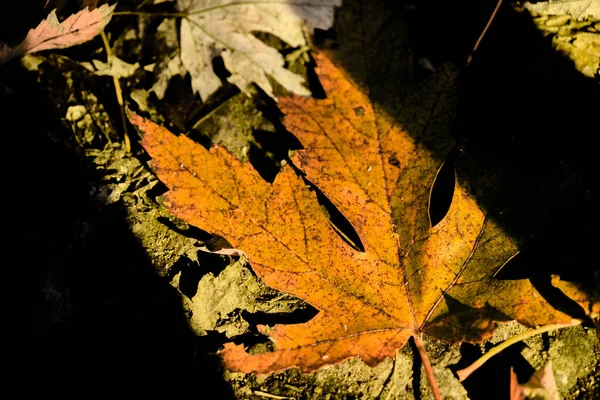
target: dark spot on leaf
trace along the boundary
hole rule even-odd
[[[402,167],[401,166],[399,161],[396,156],[397,155],[393,155],[389,157],[388,162],[392,165],[398,168]]]
[[[354,108],[355,115],[359,116],[363,116],[364,114],[364,108],[361,106],[359,106]]]

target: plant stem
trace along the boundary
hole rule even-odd
[[[174,17],[179,17],[183,18],[188,16],[188,13],[166,12],[154,12],[132,11],[119,11],[112,14],[114,16],[134,15],[141,16],[153,16]]]
[[[490,26],[496,15],[502,3],[502,0],[498,0],[497,4],[489,19],[487,23],[475,44],[472,50],[470,55],[467,57],[467,61],[465,66],[468,66],[470,63],[482,40]]]
[[[470,375],[492,357],[512,345],[535,335],[567,327],[580,325],[583,321],[575,318],[570,324],[559,324],[547,325],[531,330],[524,332],[509,339],[494,347],[469,366],[456,372],[461,382],[468,378]]]
[[[121,119],[123,132],[124,146],[127,153],[131,153],[131,145],[128,133],[127,122],[124,106],[122,91],[118,77],[113,76],[113,81],[115,89],[115,92],[120,109]],[[101,34],[107,56],[107,62],[111,64],[111,59],[113,55],[109,43],[107,36],[103,30]]]
[[[419,352],[423,365],[425,368],[426,373],[433,395],[436,400],[441,400],[441,396],[439,390],[428,355],[427,355],[422,338],[418,334],[412,337]],[[415,391],[419,388],[414,388]]]
[[[154,16],[177,17],[185,17],[198,15],[219,9],[223,9],[235,6],[260,5],[270,4],[281,5],[291,5],[320,7],[327,7],[327,6],[315,1],[296,1],[284,0],[280,1],[268,0],[263,0],[249,1],[245,0],[243,1],[235,1],[206,8],[201,10],[197,10],[190,12],[150,12],[128,11],[123,11],[115,12],[111,15],[147,15]]]

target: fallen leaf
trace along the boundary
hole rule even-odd
[[[36,28],[30,30],[23,42],[13,48],[8,47],[7,45],[0,42],[0,66],[13,58],[22,55],[44,50],[64,48],[80,44],[85,42],[91,39],[100,33],[110,20],[116,4],[109,6],[106,4],[89,12],[87,8],[70,16],[60,24],[56,14],[56,10],[51,11],[46,19],[41,22]]]
[[[525,384],[518,384],[517,377],[512,368],[511,369],[511,400],[537,399],[546,400],[560,400],[561,398],[560,393],[557,386],[552,367],[552,362],[548,360],[548,363],[542,368],[536,371]]]
[[[569,15],[578,21],[583,20],[590,16],[596,19],[600,19],[600,3],[596,0],[561,0],[555,1],[538,2],[534,3],[526,2],[523,5],[524,8],[533,13],[544,15]]]
[[[296,366],[308,372],[358,355],[371,366],[392,355],[412,336],[428,333],[435,337],[456,342],[477,341],[490,335],[496,327],[492,320],[507,316],[528,325],[570,322],[571,318],[550,306],[528,280],[498,280],[493,277],[518,250],[517,246],[477,205],[459,169],[451,206],[445,218],[432,228],[428,212],[429,191],[442,164],[422,143],[413,139],[382,110],[374,108],[367,95],[323,54],[316,55],[317,72],[328,98],[320,100],[298,96],[280,99],[280,106],[285,115],[284,124],[305,146],[291,159],[346,217],[360,237],[364,251],[355,250],[337,234],[322,211],[315,195],[289,165],[284,166],[272,184],[264,181],[249,163],[242,163],[218,145],[207,150],[184,136],[178,136],[132,113],[129,120],[143,133],[142,144],[152,158],[152,165],[159,179],[170,189],[163,202],[174,215],[200,228],[223,237],[246,254],[254,271],[272,288],[298,296],[319,310],[319,314],[307,323],[259,328],[275,342],[276,351],[249,355],[242,345],[226,344],[222,355],[226,368],[236,371],[266,373]],[[440,136],[437,145],[450,149],[453,143]]]
[[[241,312],[246,311],[252,313],[260,312],[269,313],[290,313],[290,307],[298,303],[298,299],[293,299],[272,290],[260,284],[256,276],[247,269],[243,261],[239,260],[229,266],[216,277],[209,273],[202,278],[198,284],[197,292],[191,299],[187,300],[188,307],[192,313],[190,320],[190,326],[199,335],[206,334],[206,330],[215,330],[224,334],[230,338],[247,332],[248,322],[241,318]],[[270,297],[271,300],[258,304],[254,299],[261,296]]]
[[[544,36],[550,37],[554,48],[571,59],[579,71],[587,77],[594,78],[600,70],[600,34],[597,27],[600,16],[600,2],[587,0],[564,3],[538,3],[534,4],[526,3],[522,6],[532,13],[541,15],[534,16],[533,20],[537,27]]]
[[[80,64],[90,71],[100,76],[110,76],[118,78],[124,78],[131,77],[140,67],[139,63],[132,64],[128,63],[113,55],[109,55],[107,63],[94,59],[90,62],[82,62]]]
[[[255,83],[270,96],[275,98],[268,76],[274,79],[286,89],[296,94],[309,95],[310,91],[302,85],[304,78],[284,68],[284,57],[275,49],[267,45],[255,37],[252,32],[265,32],[275,35],[291,46],[296,47],[307,45],[304,35],[305,23],[311,28],[327,29],[333,24],[334,7],[341,5],[341,0],[322,0],[310,2],[271,0],[258,2],[249,0],[238,1],[224,0],[177,0],[177,10],[187,14],[181,21],[180,34],[180,61],[191,76],[193,89],[204,101],[221,86],[221,81],[213,70],[212,62],[215,57],[221,56],[227,69],[232,74],[227,79],[247,94],[251,84]]]

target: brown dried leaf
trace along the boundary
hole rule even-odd
[[[0,66],[15,57],[44,50],[64,48],[80,44],[90,40],[101,32],[111,19],[116,4],[110,6],[106,4],[89,12],[87,8],[70,16],[60,24],[56,15],[56,10],[51,11],[47,18],[40,23],[36,28],[30,30],[23,42],[13,48],[8,47],[7,45],[0,42]]]

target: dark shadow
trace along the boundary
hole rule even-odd
[[[8,247],[12,261],[4,263],[7,268],[19,272],[14,281],[15,293],[10,304],[12,319],[6,321],[12,343],[6,361],[10,362],[14,384],[20,384],[20,391],[86,396],[90,393],[141,395],[167,393],[170,397],[189,394],[201,398],[233,398],[229,385],[224,382],[220,362],[215,354],[224,338],[197,338],[189,328],[181,304],[181,295],[164,279],[160,277],[125,220],[125,210],[117,204],[103,206],[90,194],[97,175],[89,160],[74,150],[73,135],[59,123],[65,102],[59,91],[54,98],[48,98],[49,78],[58,87],[64,87],[63,76],[57,72],[54,76],[43,75],[43,84],[36,83],[16,61],[0,68],[0,113],[3,123],[3,147],[9,156],[2,157],[3,184],[9,199],[4,228],[13,241]]]
[[[529,261],[525,267],[513,270],[510,262],[503,271],[505,278],[516,273],[521,278],[535,279],[539,288],[557,308],[581,317],[581,309],[574,307],[555,291],[543,290],[542,282],[547,282],[551,274],[559,274],[562,279],[581,282],[581,289],[593,295],[597,281],[597,264],[590,261],[594,259],[593,231],[591,216],[594,210],[591,179],[597,175],[596,148],[593,144],[597,124],[594,118],[600,104],[600,88],[595,80],[581,75],[575,68],[573,62],[553,49],[549,38],[544,38],[534,25],[530,15],[513,10],[510,4],[503,5],[470,65],[465,69],[465,60],[495,6],[497,1],[419,2],[416,10],[407,10],[401,2],[347,0],[338,12],[332,32],[320,32],[320,46],[333,48],[334,61],[356,82],[369,88],[371,100],[390,115],[418,142],[423,144],[441,163],[452,153],[453,147],[432,139],[434,130],[451,132],[456,143],[456,169],[467,182],[478,203],[501,228],[526,248]],[[436,71],[423,75],[419,58],[428,58]],[[446,116],[458,109],[456,120]],[[454,79],[452,64],[459,73]]]
[[[198,228],[192,225],[185,224],[185,226],[182,226],[171,220],[167,218],[163,217],[158,217],[157,220],[164,225],[170,229],[186,237],[196,239],[200,242],[205,242],[211,239],[213,236],[205,231]],[[162,187],[152,193],[164,194],[168,189],[164,184],[160,183],[156,186]]]
[[[498,1],[465,0],[449,2],[433,1],[414,2],[418,8],[404,7],[409,2],[347,0],[337,14],[336,25],[330,32],[321,32],[315,41],[321,48],[333,50],[334,60],[360,86],[369,88],[370,99],[405,129],[416,142],[423,144],[440,163],[455,151],[455,172],[467,182],[480,207],[524,249],[520,262],[509,262],[498,277],[502,279],[529,279],[551,305],[575,318],[585,318],[584,309],[551,285],[551,274],[558,274],[562,279],[574,282],[592,298],[597,298],[600,273],[595,258],[592,179],[598,175],[597,148],[594,144],[600,98],[600,87],[596,79],[586,77],[576,70],[573,62],[552,48],[551,39],[541,35],[527,12],[518,13],[505,1],[470,65],[465,68],[465,61]],[[524,361],[515,345],[488,363],[463,383],[472,399],[508,398],[510,366]],[[431,139],[436,131],[452,133],[455,147]],[[446,196],[432,215],[432,223],[441,220],[448,205]],[[435,71],[423,68],[425,59]],[[457,110],[456,120],[446,116]]]
[[[11,47],[15,47],[24,40],[29,30],[39,24],[41,20],[45,19],[50,11],[52,10],[51,6],[54,1],[50,2],[46,8],[42,2],[26,2],[15,0],[10,1],[2,1],[0,4],[0,40],[6,43]]]
[[[272,183],[279,172],[281,168],[281,160],[288,159],[288,150],[298,147],[298,142],[296,138],[290,134],[262,130],[258,130],[253,133],[256,142],[250,144],[250,148],[248,153],[249,161],[252,165],[265,181]]]
[[[421,372],[423,363],[421,358],[419,354],[419,351],[415,343],[413,338],[411,337],[408,342],[411,348],[411,350],[413,361],[412,365],[413,369],[412,374],[412,382],[413,392],[416,400],[422,400],[421,387],[422,374]]]
[[[207,274],[211,274],[217,276],[230,264],[231,258],[199,250],[196,255],[197,261],[191,260],[187,257],[181,256],[177,262],[170,268],[169,272],[180,273],[178,289],[186,296],[191,299],[196,295],[198,289],[198,285],[201,279]]]
[[[449,295],[445,293],[444,298],[449,311],[434,318],[427,323],[426,333],[438,339],[452,343],[463,342],[476,342],[483,337],[489,337],[497,327],[497,323],[489,321],[507,322],[512,319],[496,309],[486,302],[483,306],[476,308],[460,302]]]
[[[272,183],[279,172],[281,168],[281,160],[289,160],[289,150],[295,150],[303,148],[300,141],[283,127],[281,120],[282,116],[274,101],[265,95],[256,97],[255,104],[256,108],[263,116],[267,122],[269,130],[265,129],[258,129],[253,132],[254,142],[250,144],[249,159],[253,166],[265,180]]]
[[[513,367],[516,373],[520,376],[528,374],[531,375],[534,371],[530,364],[520,354],[525,345],[521,342],[510,347],[494,357],[487,362],[462,382],[470,399],[485,399],[500,400],[510,398],[510,368]],[[465,343],[461,345],[461,360],[456,365],[449,367],[454,372],[466,367],[479,358],[482,354],[480,346]],[[493,346],[488,344],[486,347],[486,352]]]
[[[307,307],[297,309],[289,313],[275,313],[257,312],[251,313],[247,311],[242,311],[242,317],[248,322],[253,325],[266,325],[273,326],[277,324],[298,324],[307,322],[318,314],[318,310],[308,304]]]

